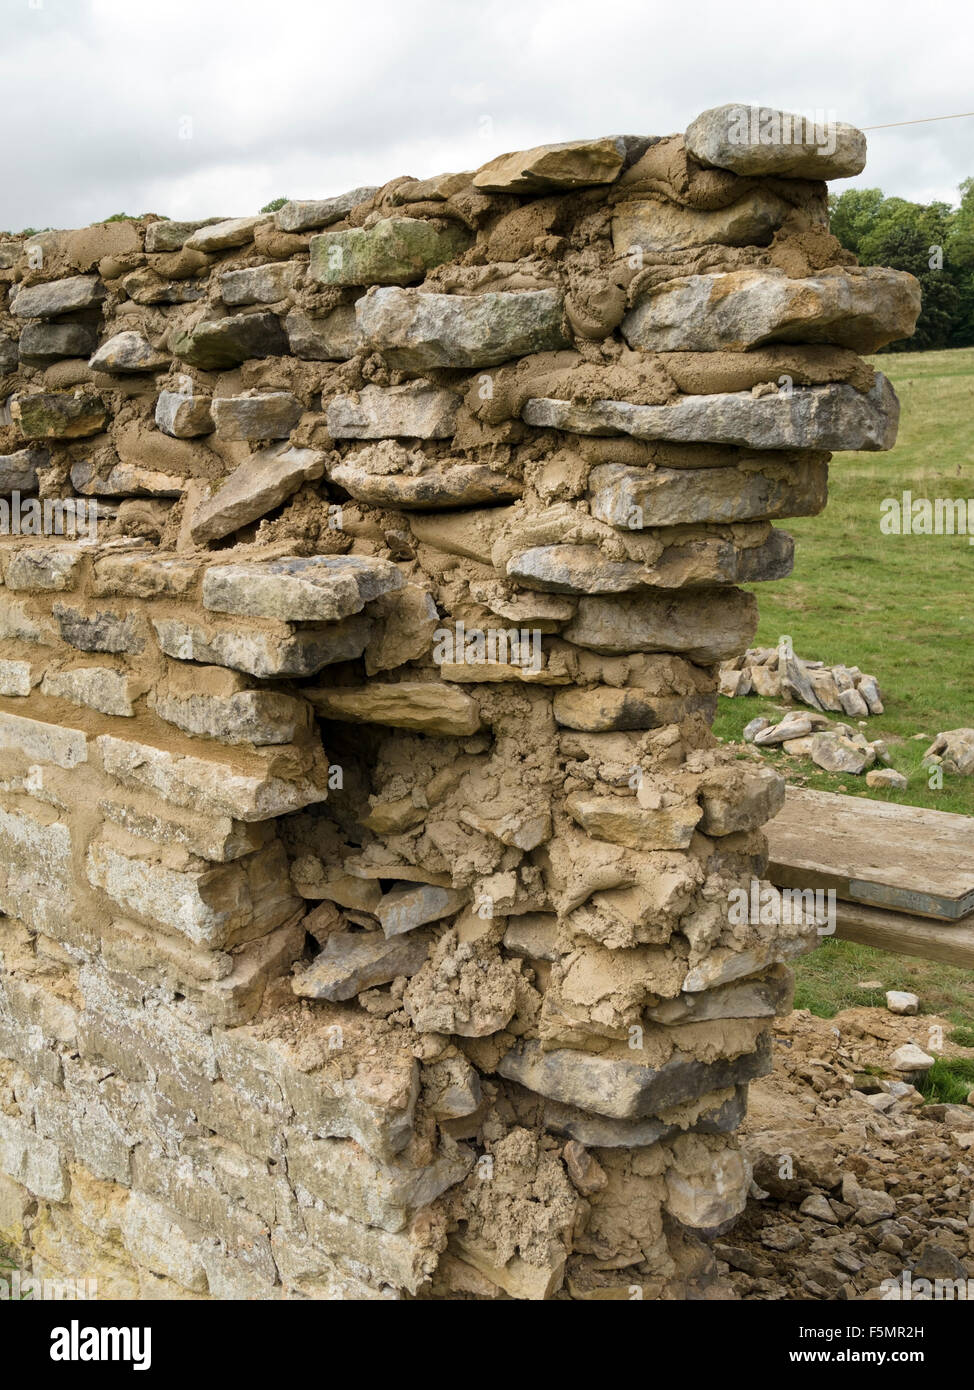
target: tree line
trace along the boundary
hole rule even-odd
[[[850,189],[829,199],[832,234],[865,265],[882,265],[911,273],[921,282],[922,308],[914,337],[893,343],[884,351],[917,351],[974,346],[974,178],[966,178],[959,186],[961,197],[958,208],[939,201],[923,204],[896,197],[886,197],[880,189]]]

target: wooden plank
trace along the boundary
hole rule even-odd
[[[771,881],[783,887],[834,889],[840,899],[946,921],[956,921],[974,913],[974,818],[949,813],[788,786],[783,811],[765,827],[769,840]]]
[[[974,969],[974,916],[965,924],[950,925],[900,912],[894,912],[846,902],[836,902],[836,937],[886,951],[940,961],[967,969]]]

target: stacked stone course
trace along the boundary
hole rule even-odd
[[[147,219],[0,240],[0,490],[21,531],[0,539],[0,1242],[38,1276],[97,1279],[99,1297],[569,1299],[698,1296],[714,1283],[707,1240],[742,1210],[751,1176],[734,1138],[750,1082],[769,1070],[772,1016],[790,1008],[789,960],[815,941],[815,924],[738,923],[728,902],[767,866],[762,826],[782,804],[781,779],[720,746],[711,733],[719,669],[754,639],[756,600],[739,586],[788,574],[794,546],[771,521],[824,507],[830,450],[890,448],[898,414],[890,384],[858,356],[911,333],[920,302],[911,276],[856,264],[828,233],[825,179],[862,168],[863,136],[841,125],[833,149],[741,136],[737,112],[719,107],[678,136],[589,139],[502,156],[476,172],[404,179],[260,216],[187,223]],[[29,518],[63,519],[64,499],[86,504],[98,529],[43,535]]]

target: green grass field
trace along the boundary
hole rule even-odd
[[[885,714],[868,720],[866,736],[887,738],[893,765],[910,779],[906,792],[872,791],[862,778],[821,773],[809,760],[771,754],[790,781],[801,775],[809,786],[974,815],[974,778],[945,777],[942,790],[933,789],[919,764],[928,742],[912,739],[918,732],[933,738],[940,730],[974,726],[974,548],[965,536],[891,536],[880,533],[880,502],[909,490],[915,497],[974,498],[974,348],[917,354],[888,354],[869,359],[892,380],[902,405],[898,443],[890,453],[835,454],[830,467],[829,505],[821,515],[782,523],[797,541],[794,573],[782,582],[751,586],[760,603],[759,645],[775,645],[780,635],[790,634],[799,657],[856,665],[877,677],[884,694]],[[782,705],[756,697],[721,699],[715,730],[720,737],[738,739],[743,726],[757,714],[773,714]]]
[[[885,354],[869,360],[890,377],[902,404],[898,444],[888,453],[836,454],[830,466],[830,502],[822,515],[782,523],[797,541],[794,573],[785,581],[753,586],[762,614],[756,644],[773,646],[782,634],[791,635],[798,656],[854,665],[876,676],[884,693],[885,714],[867,720],[866,736],[887,738],[893,765],[910,779],[905,792],[867,789],[865,778],[826,774],[809,761],[777,752],[766,756],[789,780],[820,789],[974,815],[974,778],[944,777],[942,790],[933,789],[919,763],[929,741],[941,730],[974,726],[974,548],[965,536],[886,536],[879,529],[881,501],[909,489],[915,497],[974,498],[974,349],[913,354]],[[834,939],[798,963],[796,1005],[827,1017],[850,1005],[884,1004],[883,991],[860,991],[857,981],[880,978],[884,988],[906,988],[920,995],[923,1012],[938,1013],[964,1028],[974,1023],[974,973],[933,962],[892,955]],[[744,726],[754,715],[781,712],[781,703],[755,697],[720,700],[715,732],[724,739],[739,739]]]

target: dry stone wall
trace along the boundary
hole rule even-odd
[[[250,218],[123,221],[0,241],[0,521],[0,1234],[34,1274],[97,1280],[99,1297],[333,1298],[668,1297],[705,1293],[714,1275],[706,1240],[740,1213],[751,1175],[734,1139],[750,1081],[769,1070],[771,1019],[790,1005],[789,960],[815,941],[814,922],[740,921],[728,906],[767,866],[762,826],[782,804],[781,780],[713,739],[718,669],[753,641],[757,600],[739,586],[788,574],[793,542],[771,522],[824,507],[830,451],[890,448],[898,412],[891,386],[858,355],[911,333],[920,300],[911,276],[856,264],[828,233],[825,179],[862,168],[864,137],[840,125],[831,148],[722,107],[670,138],[605,137],[500,156],[479,171],[392,182]]]

